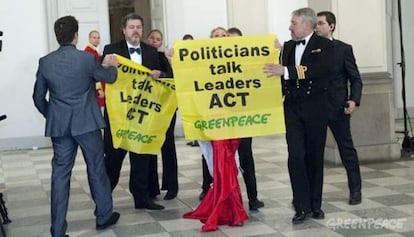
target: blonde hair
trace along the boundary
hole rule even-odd
[[[221,30],[225,32],[227,35],[227,32],[225,28],[221,27],[217,27],[213,29],[210,34],[210,38],[213,38],[214,33],[219,30]]]

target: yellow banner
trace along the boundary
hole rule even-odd
[[[177,107],[177,103],[174,83],[172,79],[161,78],[156,80],[151,78],[149,74],[151,71],[143,66],[135,63],[128,59],[121,56],[117,55],[119,61],[118,72],[118,77],[115,83],[106,85],[106,105],[110,122],[114,148],[120,148],[137,153],[146,154],[159,154],[163,143],[165,139],[165,134],[175,111]]]
[[[186,139],[213,140],[257,136],[284,133],[285,129],[280,78],[267,78],[262,69],[266,63],[278,63],[279,51],[273,47],[277,36],[271,35],[266,36],[252,36],[216,38],[204,40],[190,40],[180,41],[174,44],[174,52],[172,63],[177,92],[176,91]]]

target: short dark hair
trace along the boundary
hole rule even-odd
[[[235,27],[232,27],[228,29],[227,32],[229,34],[236,34],[240,36],[241,36],[243,35],[240,29],[239,29]]]
[[[185,34],[182,39],[185,40],[193,40],[194,39],[192,35],[190,34]]]
[[[140,20],[143,27],[144,23],[144,21],[142,17],[139,15],[135,13],[130,13],[128,14],[122,18],[121,22],[122,26],[121,24],[122,29],[125,29],[128,21],[131,20]]]
[[[326,20],[329,25],[333,25],[332,31],[333,33],[336,27],[336,18],[334,14],[332,12],[328,11],[322,11],[317,13],[317,16],[325,16]]]
[[[78,23],[78,22],[75,17],[71,16],[66,16],[62,17],[57,20],[56,21],[54,25],[54,29],[57,41],[60,45],[71,43],[74,39],[75,35],[75,33],[77,33],[79,28]]]

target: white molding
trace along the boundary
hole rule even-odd
[[[54,23],[58,17],[58,1],[56,0],[46,0],[46,6],[47,20],[47,24],[48,44],[48,52],[52,51],[58,47],[58,42],[57,44],[54,32]]]

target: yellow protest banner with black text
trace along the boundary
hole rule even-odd
[[[119,62],[118,71],[118,77],[114,84],[106,84],[106,107],[108,112],[114,148],[120,148],[137,153],[148,154],[159,154],[164,141],[166,132],[177,106],[177,102],[175,92],[175,86],[173,80],[164,78],[156,79],[151,78],[150,73],[151,71],[143,66],[135,63],[128,59],[118,55],[117,56]]]
[[[282,100],[280,77],[267,78],[263,71],[265,63],[278,63],[279,51],[273,47],[277,36],[271,35],[261,36],[228,37],[200,40],[180,41],[174,44],[172,62],[178,102],[186,139],[213,140],[257,136],[284,133],[285,129]]]

